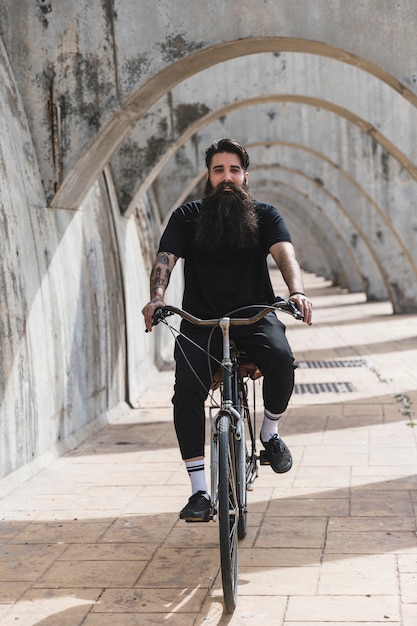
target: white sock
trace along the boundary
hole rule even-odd
[[[192,491],[192,495],[198,491],[204,491],[207,495],[207,500],[209,497],[207,491],[207,487],[205,475],[205,463],[204,459],[199,459],[201,460],[186,461],[185,464],[188,474],[190,478]]]
[[[262,442],[268,442],[274,435],[278,435],[278,424],[280,417],[281,419],[282,414],[275,414],[265,409],[264,412],[264,416],[260,436]]]

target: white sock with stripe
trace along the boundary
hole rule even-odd
[[[275,434],[278,435],[278,424],[279,420],[282,416],[282,414],[275,414],[265,409],[264,412],[264,416],[260,436],[262,442],[268,442]]]
[[[198,491],[204,491],[207,495],[207,499],[209,498],[207,490],[207,486],[205,474],[205,462],[203,458],[199,460],[185,461],[185,465],[191,482],[192,494],[196,493]]]

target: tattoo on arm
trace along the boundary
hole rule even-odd
[[[155,300],[162,299],[170,280],[171,272],[178,258],[169,253],[161,252],[158,255],[151,273],[150,282],[150,289],[151,299]]]
[[[169,256],[168,254],[164,252],[160,252],[157,257],[157,258],[156,262],[160,264],[167,265],[169,265]]]

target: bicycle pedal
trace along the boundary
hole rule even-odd
[[[196,520],[190,519],[185,519],[186,523],[206,523],[211,521],[211,518],[206,518],[204,519],[194,519]]]
[[[259,459],[260,465],[270,465],[270,463],[267,457],[267,455],[266,450],[261,450],[259,455]]]

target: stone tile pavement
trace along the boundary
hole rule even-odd
[[[311,329],[286,317],[289,338],[298,361],[297,385],[333,384],[317,393],[295,393],[279,431],[294,454],[294,468],[286,475],[277,475],[264,466],[249,498],[249,526],[247,538],[240,543],[238,607],[233,615],[224,614],[219,573],[218,530],[216,523],[189,525],[178,520],[178,513],[189,496],[188,480],[178,453],[171,420],[172,371],[162,372],[142,398],[140,408],[129,411],[76,448],[0,497],[0,625],[5,626],[143,626],[152,625],[191,626],[207,624],[235,626],[342,626],[417,626],[417,449],[416,444],[417,316],[393,316],[387,303],[366,303],[362,294],[347,294],[313,275],[305,278],[315,305],[315,321]],[[346,368],[346,360],[357,364]]]

